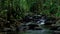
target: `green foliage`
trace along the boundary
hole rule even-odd
[[[11,11],[12,12],[13,12],[11,9],[12,7],[16,15],[16,18],[20,19],[18,18],[23,17],[26,15],[26,14],[30,12],[31,14],[31,11],[30,10],[33,5],[35,6],[37,11],[37,9],[39,10],[35,13],[39,14],[37,13],[41,14],[40,13],[50,16],[51,14],[57,17],[60,17],[60,4],[59,0],[0,0],[0,9],[1,7],[0,12],[0,16],[5,16],[6,15],[7,17],[7,12],[9,12]],[[36,5],[34,5],[34,4],[35,4]],[[36,6],[37,6],[38,7],[36,7]],[[7,10],[10,10],[9,11]],[[33,12],[34,12],[34,11],[33,10]]]
[[[14,21],[16,21],[18,24],[17,20],[21,19],[27,15],[28,14],[33,16],[35,14],[42,14],[50,16],[53,15],[55,17],[59,17],[60,19],[60,0],[0,0],[0,19],[1,17],[3,21],[4,18],[5,23],[7,22],[5,20],[8,19],[13,22]],[[16,25],[15,23],[14,25]],[[34,9],[34,10],[33,11],[33,9]],[[32,11],[31,12],[31,10],[32,10]],[[13,20],[12,21],[12,19],[13,19]],[[8,21],[9,20],[7,20],[7,21]]]

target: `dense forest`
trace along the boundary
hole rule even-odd
[[[10,19],[12,15],[12,18],[19,19],[23,17],[27,14],[29,13],[30,14],[34,13],[39,14],[44,14],[50,16],[52,15],[56,17],[60,17],[60,3],[59,2],[60,0],[0,0],[0,18],[5,18],[6,20],[9,16]]]
[[[52,17],[58,20],[56,23],[57,23],[57,25],[60,24],[60,0],[0,0],[0,30],[5,27],[10,27],[11,26],[16,27],[20,25],[22,21],[20,21],[24,18],[26,17],[24,16],[30,15],[28,16],[41,15],[46,15],[47,17]],[[51,19],[52,19],[53,18],[51,18]],[[23,22],[24,22],[24,21],[23,20]],[[59,25],[59,26],[60,26],[60,25]]]

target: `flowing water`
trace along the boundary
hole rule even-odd
[[[48,30],[28,30],[24,33],[22,34],[52,34],[52,31]]]
[[[40,26],[41,26],[42,30],[27,30],[23,33],[22,31],[20,34],[53,34],[53,31],[43,27],[46,27],[42,25],[46,24],[45,23],[46,19],[44,18],[40,18],[42,19],[38,19],[38,21],[35,23]],[[30,23],[27,23],[28,26]],[[36,20],[37,20],[37,19],[36,19]]]

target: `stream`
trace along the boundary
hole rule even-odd
[[[50,30],[27,30],[27,31],[22,34],[52,34],[54,33]]]

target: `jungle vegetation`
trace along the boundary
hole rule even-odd
[[[43,14],[48,16],[57,17],[55,18],[60,18],[60,0],[0,0],[0,24],[2,22],[6,23],[10,21],[12,24],[15,20],[17,22],[18,20],[18,23],[20,19],[24,18],[27,14],[31,15],[35,14],[39,15],[37,14]]]

